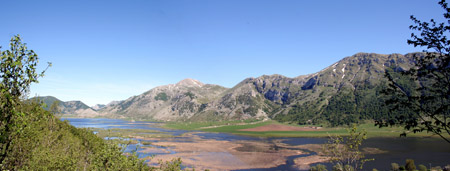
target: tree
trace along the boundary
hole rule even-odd
[[[329,142],[324,145],[324,154],[330,157],[330,160],[336,164],[333,170],[351,171],[357,169],[362,169],[365,162],[373,160],[374,159],[365,159],[364,155],[359,148],[364,140],[368,138],[366,136],[367,132],[365,130],[359,131],[355,125],[353,125],[352,129],[348,130],[350,136],[346,138],[339,136],[332,137],[331,135]]]
[[[24,114],[24,112],[20,110],[21,100],[29,89],[30,83],[37,83],[39,77],[43,76],[45,70],[39,74],[36,71],[36,66],[38,62],[38,55],[32,50],[28,50],[26,44],[22,42],[20,35],[13,36],[10,41],[10,49],[5,51],[0,51],[0,98],[1,102],[0,107],[0,164],[2,164],[5,158],[10,151],[11,140],[20,132],[23,125],[20,121],[20,119]]]
[[[439,5],[445,9],[444,17],[447,22],[439,23],[432,19],[428,22],[423,22],[413,16],[410,17],[414,24],[409,27],[413,32],[407,43],[416,47],[425,47],[424,53],[415,56],[415,66],[405,71],[400,71],[400,76],[388,71],[385,72],[388,79],[388,88],[383,92],[389,97],[385,104],[391,107],[392,113],[402,113],[390,118],[383,118],[376,121],[376,125],[383,127],[398,125],[402,125],[406,130],[410,130],[415,133],[424,131],[436,134],[449,143],[450,127],[450,110],[449,106],[450,100],[450,41],[446,38],[450,31],[450,9],[444,0],[440,0]],[[405,78],[410,79],[409,85],[403,83]],[[400,135],[406,135],[406,132]]]
[[[49,109],[49,110],[51,113],[56,115],[60,113],[61,111],[59,105],[60,105],[60,101],[56,100],[51,104],[51,105]]]

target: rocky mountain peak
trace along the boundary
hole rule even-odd
[[[102,109],[103,108],[107,106],[103,104],[97,104],[93,106],[91,106],[92,109],[97,111],[98,110]]]
[[[205,84],[197,80],[191,79],[192,78],[188,78],[183,80],[182,80],[175,85],[180,86],[195,87],[201,87],[205,85]]]

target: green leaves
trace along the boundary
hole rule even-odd
[[[0,170],[147,170],[151,169],[135,156],[124,156],[118,144],[106,141],[86,129],[77,129],[66,122],[62,122],[51,113],[43,109],[40,103],[35,101],[23,101],[23,96],[28,89],[31,83],[37,83],[39,77],[43,76],[45,72],[51,65],[49,62],[46,69],[39,74],[37,73],[36,68],[38,61],[38,57],[33,50],[28,50],[26,44],[22,43],[19,35],[11,37],[10,49],[5,51],[0,51],[0,166]],[[58,104],[52,104],[52,112],[58,113]]]
[[[439,136],[446,141],[450,143],[448,136],[450,133],[450,122],[450,62],[450,41],[446,38],[450,31],[450,9],[444,0],[438,2],[445,11],[443,16],[449,21],[442,23],[438,23],[433,19],[428,22],[421,21],[412,15],[411,20],[415,23],[409,27],[413,32],[410,39],[408,40],[408,44],[418,47],[424,47],[428,49],[424,55],[415,55],[415,66],[406,71],[399,71],[400,74],[386,70],[386,76],[389,81],[389,87],[384,91],[387,98],[386,103],[391,109],[391,114],[395,113],[394,117],[389,118],[385,117],[377,121],[377,125],[381,127],[386,126],[403,125],[406,130],[411,130],[415,133],[425,131]],[[400,135],[407,135],[405,133]]]
[[[5,51],[0,51],[0,99],[1,103],[0,108],[0,159],[1,169],[7,168],[8,164],[4,163],[7,156],[12,152],[13,142],[16,138],[22,135],[24,130],[29,124],[25,122],[26,114],[21,107],[23,104],[22,100],[25,93],[29,88],[30,84],[37,81],[38,77],[36,73],[36,69],[38,58],[34,51],[28,50],[26,44],[22,42],[20,36],[17,35],[11,38],[10,49]]]
[[[359,131],[354,123],[352,128],[348,130],[349,136],[344,139],[343,137],[339,136],[331,136],[328,143],[324,144],[323,149],[324,154],[329,157],[332,162],[336,163],[336,166],[341,166],[342,170],[349,170],[342,167],[346,166],[356,169],[362,169],[365,162],[374,160],[372,159],[365,159],[364,154],[360,151],[360,147],[362,143],[366,138],[367,133],[365,130]]]
[[[22,41],[19,35],[17,35],[11,38],[10,49],[5,51],[1,52],[0,57],[0,77],[2,84],[3,89],[7,90],[11,94],[19,98],[29,87],[31,83],[36,82],[39,76],[36,72],[36,68],[38,61],[38,57],[36,53],[32,50],[28,50],[26,44],[22,42]]]

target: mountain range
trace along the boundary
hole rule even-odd
[[[65,102],[60,100],[55,97],[51,96],[41,96],[37,97],[34,97],[29,100],[35,100],[40,101],[44,104],[44,109],[49,110],[50,110],[50,108],[53,104],[57,104],[58,105],[58,109],[57,113],[60,114],[67,114],[74,115],[80,117],[94,117],[99,115],[96,110],[88,106],[82,102],[80,101],[69,101]]]
[[[373,119],[378,116],[387,114],[388,110],[384,105],[381,92],[387,80],[384,76],[386,70],[399,71],[408,69],[414,65],[414,55],[424,56],[422,53],[396,54],[387,55],[371,53],[359,53],[352,56],[347,57],[316,73],[291,78],[280,75],[265,75],[255,78],[247,78],[231,88],[226,88],[219,85],[205,84],[193,79],[186,79],[174,84],[156,87],[140,95],[134,96],[122,101],[113,102],[107,105],[102,105],[91,108],[84,105],[69,105],[75,102],[64,102],[62,106],[65,113],[74,113],[85,116],[95,116],[100,115],[119,118],[154,119],[167,121],[174,120],[220,120],[258,118],[270,118],[278,120],[302,123],[315,123],[328,122],[334,125],[344,124],[366,119]]]

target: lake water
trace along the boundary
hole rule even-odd
[[[380,154],[366,155],[366,158],[374,158],[375,161],[368,162],[363,166],[368,170],[375,168],[382,170],[390,170],[390,164],[394,162],[399,164],[404,165],[406,159],[414,159],[416,166],[420,164],[427,166],[444,166],[450,163],[450,144],[442,140],[433,138],[370,138],[365,141],[363,147],[372,147],[389,152]],[[172,130],[160,128],[150,124],[156,122],[143,122],[139,121],[133,122],[124,120],[96,118],[62,118],[62,120],[68,120],[73,125],[77,127],[86,127],[110,129],[110,128],[133,129],[143,129],[156,130],[177,136],[187,132],[183,130]],[[283,140],[283,143],[291,145],[316,144],[322,144],[326,142],[327,138],[263,138],[244,136],[222,133],[202,133],[197,135],[204,139],[208,139],[234,141],[248,140],[253,141],[260,141]],[[265,169],[248,169],[251,170],[298,170],[292,167],[294,158],[305,156],[305,154],[288,157],[285,165],[282,165],[275,168]],[[138,147],[137,153],[141,159],[153,155],[164,155],[169,153],[145,153]],[[136,145],[129,145],[125,151],[128,152],[136,149]],[[176,141],[190,141],[187,137],[177,137]],[[169,148],[165,147],[156,147],[163,148],[170,153],[176,153]],[[138,144],[141,147],[146,145]],[[324,163],[323,164],[330,166],[330,164]]]

